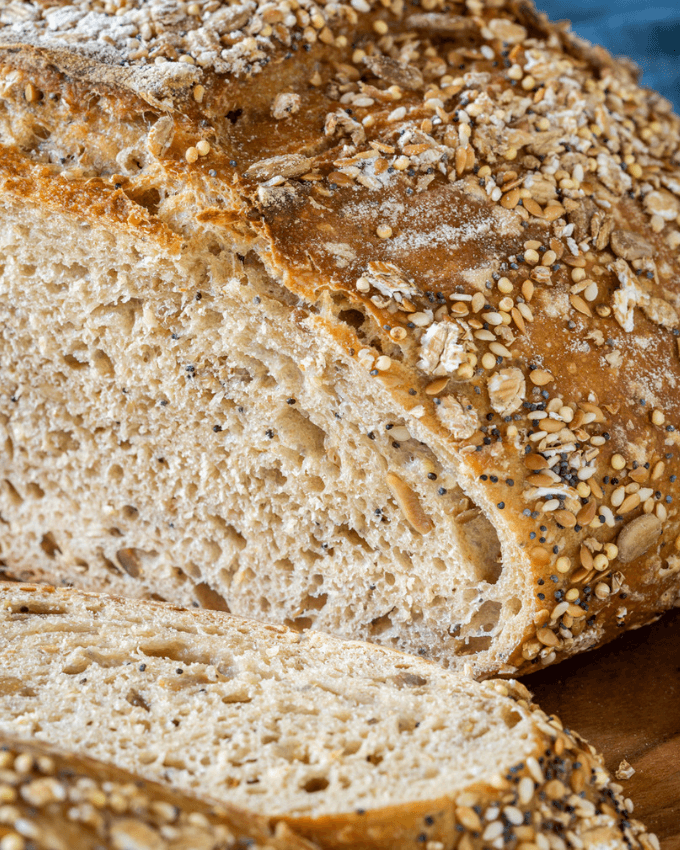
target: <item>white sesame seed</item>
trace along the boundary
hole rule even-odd
[[[29,774],[33,768],[34,764],[33,758],[28,753],[22,753],[15,758],[13,767],[15,771],[20,774]]]
[[[523,805],[527,805],[533,798],[535,786],[533,780],[526,776],[520,780],[518,787],[518,792],[519,802]]]
[[[427,326],[432,323],[432,316],[424,312],[419,311],[409,315],[409,320],[414,324],[419,327],[423,327]]]
[[[411,434],[405,426],[395,426],[390,432],[390,437],[395,440],[401,442],[411,439]]]
[[[542,770],[536,758],[532,756],[529,756],[526,761],[527,768],[536,782],[540,784],[544,783],[544,778]]]
[[[612,456],[611,460],[611,464],[612,468],[619,471],[625,468],[626,464],[625,458],[620,454],[617,453]]]
[[[193,97],[196,103],[202,103],[205,94],[205,90],[204,86],[200,85],[196,85],[193,90]]]
[[[0,841],[0,850],[24,850],[25,846],[25,842],[23,838],[16,833],[12,832],[5,835]]]
[[[370,289],[370,284],[367,278],[362,276],[357,280],[356,285],[357,290],[361,292],[368,292]]]

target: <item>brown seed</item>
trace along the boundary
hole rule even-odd
[[[566,788],[560,780],[555,779],[548,782],[543,789],[549,800],[557,800],[566,796],[567,792]]]
[[[600,423],[605,422],[605,417],[600,407],[592,403],[588,402],[581,402],[578,406],[587,413],[591,413],[595,414],[595,422]]]
[[[514,322],[517,327],[523,335],[526,331],[526,327],[522,316],[517,308],[513,307],[511,311],[511,315]]]
[[[643,555],[656,541],[661,533],[662,523],[659,518],[651,514],[645,514],[634,519],[625,526],[619,534],[616,543],[618,547],[618,557],[622,564],[630,563]]]
[[[458,822],[467,829],[477,832],[481,830],[482,825],[479,817],[473,809],[468,807],[458,807],[455,812]]]
[[[456,172],[459,177],[464,173],[466,167],[467,159],[467,153],[465,147],[459,147],[456,151],[455,158],[455,162]]]
[[[571,294],[569,299],[572,306],[579,312],[589,317],[592,317],[592,312],[586,301],[577,295]]]
[[[548,475],[539,473],[532,475],[527,478],[527,484],[528,484],[534,487],[549,487],[554,484],[553,478]]]
[[[593,558],[592,554],[588,548],[584,544],[580,548],[580,561],[582,565],[585,569],[591,570],[593,567]]]
[[[586,783],[584,774],[581,769],[577,769],[572,772],[570,779],[571,790],[576,794],[580,794],[585,788]]]
[[[559,639],[553,631],[547,628],[542,628],[537,631],[537,637],[540,642],[546,646],[557,647],[560,643]]]
[[[554,419],[547,418],[540,420],[540,429],[545,431],[548,433],[556,433],[560,431],[565,427],[565,423]]]
[[[658,461],[654,466],[652,471],[651,480],[655,481],[660,479],[665,469],[665,463],[662,461]]]
[[[532,198],[525,198],[523,202],[524,208],[532,215],[539,218],[543,218],[544,216],[543,211],[540,205]]]
[[[648,468],[647,470],[643,464],[634,469],[629,472],[629,477],[635,482],[641,484],[646,483],[650,473]]]
[[[634,493],[629,495],[628,495],[618,509],[617,514],[623,515],[638,507],[641,501],[640,497],[638,493]]]
[[[442,377],[430,383],[425,389],[425,394],[432,396],[437,396],[444,390],[448,383],[449,379],[448,377]]]
[[[533,660],[539,653],[544,646],[538,641],[528,641],[523,645],[522,650],[522,656],[527,660]]]
[[[574,605],[570,605],[568,609],[568,614],[575,619],[578,619],[586,616],[586,612],[580,606]]]
[[[545,208],[543,213],[544,217],[550,222],[554,221],[562,216],[565,212],[564,208],[560,205],[550,205]]]
[[[535,369],[528,374],[532,383],[537,386],[544,386],[553,381],[554,381],[554,376],[546,370],[540,369]]]
[[[599,484],[594,477],[588,480],[588,484],[590,487],[592,493],[596,498],[601,499],[605,496]]]
[[[502,198],[500,202],[503,207],[507,209],[515,209],[520,199],[520,191],[518,188],[514,188],[506,193]]]
[[[525,456],[525,464],[530,470],[535,471],[546,469],[549,465],[547,460],[543,456],[533,453]]]
[[[553,513],[554,519],[561,525],[566,528],[571,528],[575,526],[577,521],[573,513],[566,510],[559,510]]]

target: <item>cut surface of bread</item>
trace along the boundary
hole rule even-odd
[[[594,752],[531,704],[529,692],[517,682],[478,682],[443,670],[441,666],[368,644],[347,642],[313,631],[303,633],[210,611],[187,611],[162,603],[116,599],[72,590],[7,584],[0,586],[0,651],[4,670],[0,698],[0,734],[67,749],[227,808],[233,820],[276,836],[277,824],[326,847],[378,848],[430,846],[431,850],[539,842],[537,836],[572,832],[586,846],[599,846],[596,835],[622,848],[625,835],[636,847],[643,834]]]
[[[550,23],[524,0],[438,0],[429,12],[412,2],[325,4],[186,5],[158,0],[111,10],[89,2],[44,7],[15,1],[0,20],[0,321],[1,557],[8,571],[22,577],[209,607],[383,644],[483,675],[534,669],[641,625],[676,603],[680,584],[678,463],[680,124],[665,100],[637,86],[633,69]]]
[[[235,825],[221,808],[175,792],[166,786],[147,781],[112,766],[47,745],[16,740],[2,736],[0,740],[0,769],[2,777],[2,807],[0,811],[0,841],[4,850],[31,848],[35,850],[247,850],[315,850],[315,845],[289,833],[283,825],[262,839],[262,826],[252,828],[255,838],[246,838],[248,825]],[[233,829],[243,837],[236,838]]]

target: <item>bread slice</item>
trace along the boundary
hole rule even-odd
[[[156,2],[35,4],[18,0],[2,11],[0,117],[0,268],[2,481],[0,543],[7,570],[27,578],[201,605],[380,643],[485,675],[540,667],[647,622],[678,601],[678,379],[679,123],[666,101],[638,87],[631,67],[552,25],[525,0],[420,3],[353,0],[349,5],[297,0],[243,4]]]
[[[118,599],[66,589],[5,584],[0,587],[0,656],[4,660],[0,703],[0,734],[69,749],[76,757],[87,756],[190,795],[228,808],[233,824],[245,823],[265,837],[285,829],[327,848],[459,848],[502,847],[510,841],[547,850],[564,847],[562,835],[575,847],[658,847],[628,815],[632,805],[621,798],[594,751],[531,703],[528,691],[516,681],[480,683],[443,670],[439,665],[368,644],[344,641],[313,631],[303,633],[210,611],[187,611],[167,604]]]
[[[2,736],[0,740],[0,771],[2,786],[2,806],[0,810],[0,841],[4,850],[19,850],[27,847],[36,850],[247,850],[316,850],[316,846],[293,834],[282,824],[271,834],[260,824],[249,830],[247,824],[235,822],[225,809],[174,791],[164,785],[146,781],[113,766],[42,744],[16,740]],[[259,835],[260,841],[246,836]]]

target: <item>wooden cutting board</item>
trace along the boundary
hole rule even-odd
[[[674,611],[651,626],[628,634],[609,645],[522,679],[524,683],[535,695],[537,702],[546,712],[558,714],[565,725],[572,727],[603,753],[609,770],[614,773],[623,758],[637,771],[629,780],[620,782],[635,805],[634,815],[658,836],[663,850],[680,850],[680,611]]]

